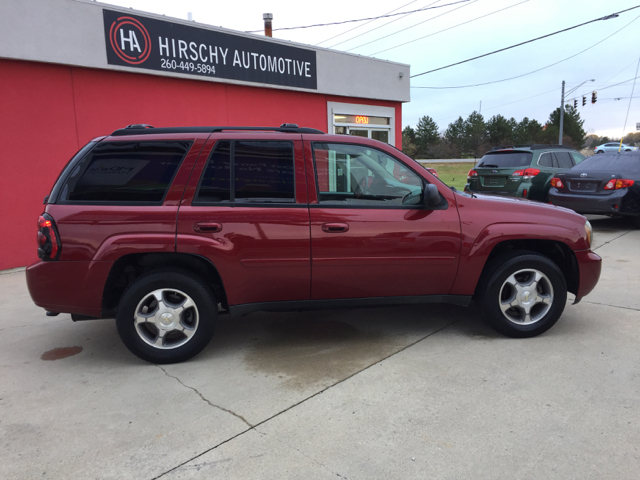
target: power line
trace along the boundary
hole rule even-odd
[[[475,21],[486,17],[503,11],[527,2],[530,0],[523,0],[523,1],[495,11],[484,15],[450,27],[444,29],[416,39],[382,50],[371,54],[371,56],[375,55],[412,43],[435,35],[452,29]]]
[[[476,84],[457,86],[438,87],[420,86],[412,86],[409,88],[434,89],[452,89],[482,86],[502,82],[519,78],[532,74],[551,67],[575,57],[591,49],[605,41],[630,25],[637,20],[640,16],[639,16],[621,28],[598,42],[579,52],[566,58],[540,68],[520,75],[499,80]]]
[[[624,71],[635,63],[635,60],[626,66],[621,70],[614,75],[609,78],[601,83],[603,85],[607,83]]]
[[[445,66],[441,67],[417,74],[411,76],[410,78],[413,78],[462,64],[498,53],[540,40],[546,38],[598,21],[610,19],[620,14],[640,7],[639,5],[602,17],[598,18],[545,35],[516,44],[484,54]]]
[[[370,41],[347,50],[345,51],[349,52],[362,47],[378,41],[403,32],[412,28],[430,21],[436,19],[460,9],[468,6],[478,1],[479,0],[472,0],[465,5],[460,6],[449,11],[423,21],[406,28],[400,30],[387,35],[382,37],[379,37],[375,39]]]
[[[346,31],[333,36],[318,43],[315,45],[319,45],[328,41],[346,34],[352,31],[374,22],[374,20],[371,20],[365,23],[354,27]],[[386,13],[392,13],[411,4],[416,2],[418,0],[412,0],[412,1],[397,8]],[[347,41],[353,38],[357,38],[356,37],[352,37],[337,44],[338,45]],[[437,0],[428,6],[432,5],[442,0]],[[390,23],[398,20],[404,17],[400,17],[399,18],[388,23]],[[334,45],[328,48],[333,48],[335,45]]]
[[[460,0],[455,2],[434,7],[423,7],[423,8],[407,12],[387,14],[375,17],[370,17],[366,18],[349,20],[322,24],[316,24],[304,26],[292,27],[287,27],[272,29],[272,31],[292,30],[336,25],[366,21],[370,21],[385,18],[428,10],[433,9],[441,8],[461,3],[465,3],[473,0]],[[256,30],[252,31],[248,31],[245,33],[258,33],[263,31],[261,30]]]
[[[635,80],[640,77],[636,76],[624,81],[614,84],[604,87],[599,88],[599,92],[600,91],[611,88],[627,83],[631,81],[635,81]]]
[[[371,32],[384,27],[390,24],[403,19],[404,18],[409,15],[408,13],[406,16],[400,17],[378,26],[370,30],[364,32],[360,34],[338,43],[331,46],[330,48],[333,48],[346,42],[357,38]],[[428,5],[429,6],[430,6],[436,3],[438,3],[442,0],[438,0]],[[457,9],[454,9],[450,11],[453,11]],[[446,12],[449,13],[451,12]]]
[[[523,74],[514,77],[504,78],[501,80],[494,80],[490,82],[478,83],[471,85],[460,85],[448,87],[420,87],[418,86],[410,88],[424,88],[436,90],[441,90],[455,88],[478,87],[495,83],[505,82],[509,80],[512,80],[530,75],[554,66],[578,56],[591,49],[599,45],[606,40],[612,37],[617,33],[623,30],[637,20],[640,16],[639,14],[637,17],[632,20],[623,27],[617,30],[608,36],[579,52],[575,54],[551,64]]]

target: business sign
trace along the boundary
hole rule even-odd
[[[317,90],[316,51],[310,50],[179,24],[104,9],[103,14],[108,64],[152,70],[276,85],[289,86]]]

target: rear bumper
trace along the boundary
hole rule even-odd
[[[558,193],[557,189],[552,188],[548,194],[551,204],[571,209],[581,214],[598,214],[602,215],[621,214],[626,214],[633,215],[639,212],[634,212],[626,211],[623,197],[627,194],[626,190],[617,190],[608,195],[568,194],[564,194]]]
[[[578,263],[579,271],[579,283],[578,290],[576,294],[576,302],[580,300],[594,289],[599,279],[601,273],[602,261],[601,257],[589,250],[574,252]]]
[[[519,184],[517,189],[508,190],[503,188],[499,189],[494,189],[486,187],[476,188],[471,184],[467,183],[464,188],[464,191],[479,194],[494,195],[537,200],[542,198],[542,193],[528,182],[523,182]]]
[[[103,289],[113,262],[71,262],[67,261],[47,262],[40,261],[26,268],[26,278],[28,289],[34,303],[48,311],[63,313],[72,313],[86,315],[94,317],[101,317]]]

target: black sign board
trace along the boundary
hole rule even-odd
[[[317,89],[316,51],[194,27],[108,10],[103,10],[107,57],[108,64],[185,74],[312,89]]]

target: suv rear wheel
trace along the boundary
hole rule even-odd
[[[494,329],[507,336],[518,338],[533,337],[546,331],[556,323],[564,309],[567,296],[567,288],[565,278],[556,264],[546,257],[532,252],[521,251],[498,257],[494,259],[484,277],[487,281],[481,293],[480,305],[484,318]]]
[[[212,292],[198,279],[180,270],[167,269],[150,272],[141,276],[127,288],[119,303],[116,318],[118,332],[123,342],[132,353],[144,360],[158,364],[182,362],[191,358],[199,353],[206,347],[213,335],[217,313],[217,306]]]

